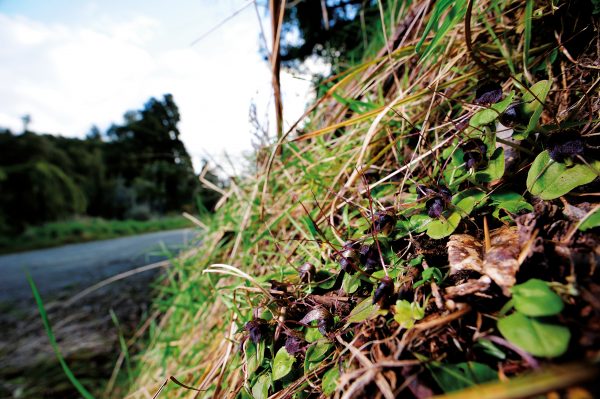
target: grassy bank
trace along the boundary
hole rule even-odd
[[[0,253],[8,253],[63,245],[67,244],[99,240],[165,230],[172,230],[194,226],[189,220],[181,216],[172,216],[144,221],[132,220],[107,220],[99,218],[90,218],[50,223],[29,228],[21,235],[14,237],[0,236]]]
[[[594,379],[599,372],[593,364],[600,350],[597,252],[598,205],[590,193],[597,193],[600,164],[597,149],[599,99],[598,38],[591,23],[591,2],[567,2],[558,7],[544,1],[464,1],[418,2],[388,1],[382,20],[388,45],[358,65],[324,83],[323,94],[307,116],[302,131],[292,131],[258,157],[259,173],[235,183],[211,221],[198,257],[174,263],[156,304],[145,351],[137,357],[129,397],[307,398],[328,397],[421,398],[468,389],[486,389],[459,397],[531,397]]]

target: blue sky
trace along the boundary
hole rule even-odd
[[[112,122],[121,122],[124,111],[140,108],[152,96],[172,93],[180,109],[182,138],[197,165],[201,157],[210,156],[222,163],[224,150],[235,160],[252,147],[248,115],[250,104],[255,101],[260,117],[271,111],[272,99],[269,68],[259,55],[260,28],[254,5],[247,7],[223,26],[192,47],[193,41],[246,4],[246,0],[148,1],[136,0],[114,1],[65,1],[0,0],[0,126],[19,132],[22,128],[21,116],[28,114],[32,116],[31,131],[83,137],[94,124],[104,130]],[[284,119],[291,125],[300,115],[309,98],[310,86],[305,79],[283,73]],[[263,15],[263,23],[268,30],[268,19]]]

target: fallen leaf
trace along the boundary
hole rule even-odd
[[[517,229],[513,227],[508,227],[504,226],[490,233],[491,248],[484,256],[484,274],[489,276],[497,285],[501,287],[505,296],[510,296],[510,289],[516,282],[515,276],[519,267],[518,258],[520,254],[520,249]]]
[[[480,292],[486,291],[489,287],[491,283],[491,280],[489,276],[483,276],[478,279],[470,279],[463,283],[454,286],[448,287],[445,290],[447,297],[453,298],[459,296],[463,296]]]
[[[505,296],[510,296],[510,289],[516,282],[515,275],[519,268],[518,259],[520,252],[519,238],[516,227],[504,227],[494,230],[490,235],[491,245],[489,251],[484,253],[483,243],[472,236],[467,234],[456,234],[451,236],[447,245],[451,275],[464,270],[474,271],[488,277],[500,287]],[[486,290],[490,283],[485,279],[469,280],[465,283],[445,289],[448,296],[461,296],[477,292],[478,287],[481,291]]]
[[[483,272],[483,263],[482,256],[483,248],[482,243],[472,236],[467,234],[454,234],[449,239],[447,244],[448,252],[448,256],[450,267],[450,273],[451,275],[463,270],[472,270],[481,273]]]

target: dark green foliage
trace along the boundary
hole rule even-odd
[[[16,136],[9,131],[0,132],[0,235],[20,233],[28,226],[80,216],[96,216],[113,219],[129,218],[143,220],[173,212],[194,211],[199,203],[205,209],[212,209],[217,199],[215,193],[202,188],[193,169],[191,159],[180,138],[178,109],[171,95],[167,94],[160,100],[153,98],[148,101],[142,110],[126,112],[122,125],[112,125],[104,137],[96,127],[83,140],[49,135],[39,135],[29,131]],[[210,173],[205,177],[218,184],[218,179]]]
[[[285,66],[293,66],[312,55],[317,55],[336,65],[351,58],[353,53],[362,54],[367,50],[364,46],[368,41],[364,29],[374,27],[380,31],[380,16],[376,1],[350,0],[332,0],[324,2],[309,0],[295,1],[293,5],[287,8],[284,17],[281,48],[281,59]],[[286,40],[288,34],[292,37],[299,36],[297,40]],[[326,11],[323,10],[322,5],[326,6]],[[364,24],[360,24],[363,17]],[[357,35],[357,31],[363,33]]]

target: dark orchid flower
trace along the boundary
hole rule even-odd
[[[393,280],[388,276],[384,276],[381,281],[374,293],[373,298],[373,304],[377,303],[377,302],[381,301],[385,302],[393,295],[394,291],[394,285]]]
[[[487,147],[482,140],[478,139],[473,139],[466,142],[462,145],[463,154],[463,161],[466,163],[467,169],[472,169],[479,170],[483,168],[487,165],[488,161],[487,154]]]
[[[585,145],[578,131],[570,129],[559,133],[553,134],[549,137],[547,146],[550,157],[557,162],[563,162],[567,159],[573,159],[579,156],[583,156],[585,151]]]
[[[475,104],[482,105],[488,105],[493,104],[499,102],[502,98],[502,89],[500,85],[496,82],[490,81],[485,81],[480,84],[476,90],[475,100]]]
[[[269,328],[268,324],[266,320],[259,318],[250,321],[245,324],[245,330],[248,331],[250,338],[255,344],[266,339],[269,333]]]

